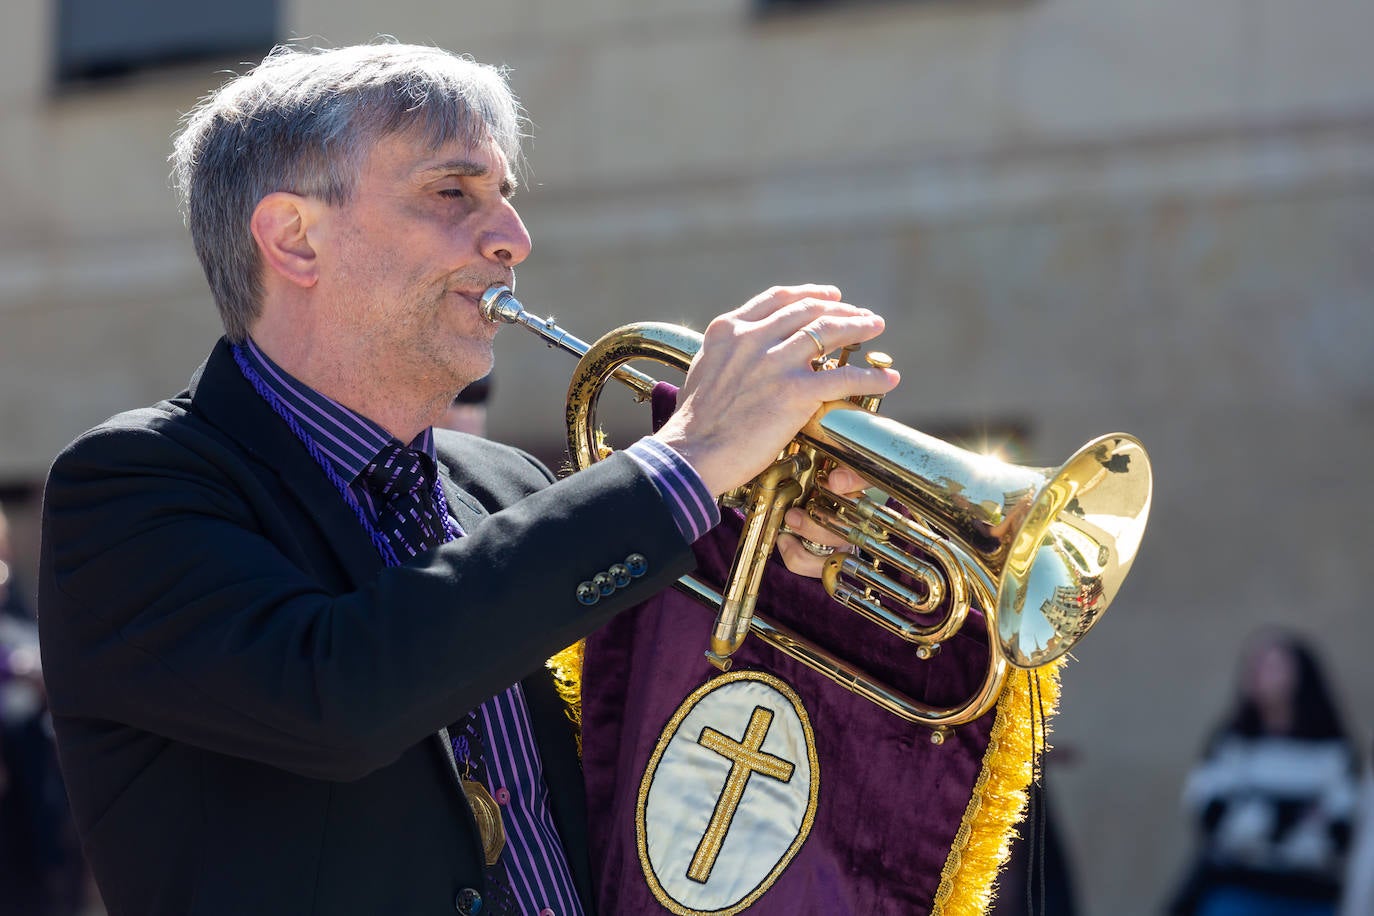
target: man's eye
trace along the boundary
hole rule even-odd
[[[458,188],[448,188],[446,189],[442,189],[438,192],[440,196],[452,199],[458,199],[465,196],[462,190]]]

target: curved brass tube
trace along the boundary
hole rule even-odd
[[[878,397],[824,404],[772,466],[727,499],[746,510],[745,525],[723,593],[689,576],[678,581],[679,589],[718,610],[706,657],[724,671],[749,632],[855,693],[905,719],[933,728],[932,740],[941,743],[949,729],[982,716],[996,703],[1011,666],[1033,669],[1067,653],[1106,610],[1131,566],[1148,516],[1152,486],[1149,459],[1138,441],[1120,432],[1092,440],[1058,468],[1027,468],[969,452],[877,415]],[[979,608],[988,634],[990,660],[982,685],[960,705],[935,709],[887,686],[831,652],[755,614],[759,588],[787,509],[797,504],[851,543],[851,552],[837,552],[827,560],[822,580],[829,595],[867,620],[913,644],[916,659],[930,658]],[[675,325],[650,322],[627,324],[588,346],[549,320],[530,316],[506,287],[492,287],[482,298],[487,320],[521,324],[551,343],[580,357],[569,386],[566,409],[569,448],[576,468],[583,469],[603,457],[595,411],[605,384],[614,377],[647,399],[655,381],[625,364],[650,359],[686,372],[701,345],[701,334]],[[850,467],[883,492],[881,498],[843,496],[824,487],[825,471],[836,464]],[[912,618],[945,608],[944,617],[931,625]]]

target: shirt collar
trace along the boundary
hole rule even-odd
[[[324,395],[292,376],[273,362],[249,336],[243,349],[246,359],[345,481],[353,483],[385,445],[396,440],[380,425]],[[437,464],[437,458],[432,427],[427,427],[409,443],[408,447],[422,452]]]

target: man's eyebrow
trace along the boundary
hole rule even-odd
[[[485,177],[490,171],[486,164],[468,159],[456,158],[420,168],[416,175],[422,179],[444,175],[455,175],[463,177]],[[503,178],[500,189],[502,196],[510,197],[519,185],[513,174],[507,173]]]
[[[455,158],[419,168],[418,173],[423,176],[439,173],[455,174],[468,177],[480,177],[486,175],[490,169],[484,163],[462,158]]]

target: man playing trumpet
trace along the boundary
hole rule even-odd
[[[581,787],[573,738],[542,661],[661,588],[692,567],[690,545],[719,520],[713,499],[761,472],[823,402],[891,390],[895,371],[854,366],[813,372],[816,353],[876,338],[884,321],[823,285],[775,287],[711,322],[671,419],[656,434],[561,482],[520,450],[433,428],[458,391],[490,371],[496,325],[480,316],[478,298],[530,255],[530,239],[511,200],[520,170],[521,114],[499,71],[433,48],[377,44],[315,53],[283,48],[209,95],[187,118],[172,157],[187,221],[226,331],[184,393],[114,418],[79,438],[54,463],[46,492],[40,595],[45,673],[74,815],[109,912],[119,914],[586,913],[592,910]],[[815,577],[824,561],[784,533],[778,551],[791,570]],[[799,535],[824,546],[838,539],[794,509],[786,521]],[[590,604],[579,586],[605,571],[614,591]],[[831,477],[836,490],[861,485],[842,468]]]

